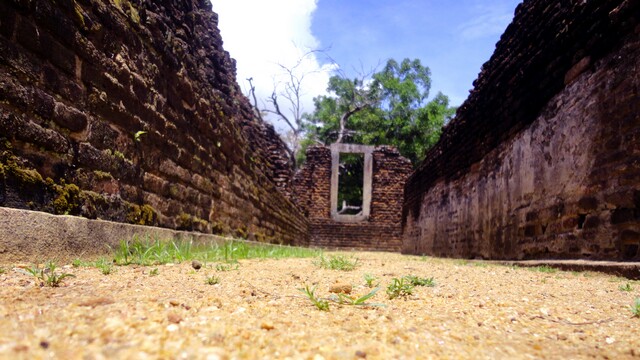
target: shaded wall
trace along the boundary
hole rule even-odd
[[[395,148],[384,146],[376,147],[372,153],[371,205],[369,219],[359,222],[339,222],[332,219],[331,214],[331,170],[332,166],[331,151],[328,147],[316,146],[307,149],[305,166],[295,175],[293,183],[294,194],[293,198],[308,218],[310,225],[309,229],[310,235],[309,245],[327,247],[342,247],[371,250],[399,251],[402,243],[401,226],[401,215],[404,183],[411,171],[411,164],[409,160],[401,156]]]
[[[513,22],[505,31],[490,61],[485,64],[470,96],[419,168],[410,178],[405,189],[403,252],[461,257],[478,257],[502,259],[543,258],[639,259],[640,238],[640,48],[639,3],[633,1],[583,2],[561,2],[536,0],[523,2],[518,8]]]
[[[253,239],[292,243],[305,240],[308,222],[284,195],[290,192],[292,164],[285,147],[272,128],[256,119],[247,100],[241,93],[235,79],[235,63],[223,49],[215,15],[208,1],[195,0],[133,1],[123,0],[37,0],[33,1],[7,0],[0,3],[0,206],[28,209],[132,223],[240,236]]]

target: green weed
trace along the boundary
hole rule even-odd
[[[83,265],[83,263],[81,259],[77,258],[73,260],[72,265],[73,267],[77,268]]]
[[[358,263],[358,258],[348,258],[342,255],[331,255],[328,259],[321,255],[315,263],[318,266],[322,268],[334,270],[351,271],[357,267]]]
[[[220,283],[220,278],[214,275],[206,277],[205,283],[209,285],[215,285]]]
[[[385,306],[382,304],[367,304],[366,301],[375,295],[381,288],[377,287],[370,292],[358,298],[352,297],[342,293],[337,294],[338,298],[337,302],[344,305],[365,306]]]
[[[366,283],[367,287],[372,288],[375,286],[379,285],[379,281],[377,285],[372,284],[378,279],[376,277],[368,273],[364,274],[364,279]]]
[[[155,268],[149,271],[149,276],[155,276],[159,275],[159,269],[157,268]]]
[[[632,286],[628,283],[624,284],[626,285],[620,285],[619,288],[620,291],[630,292],[634,290],[633,289]]]
[[[0,275],[1,275],[5,273],[6,273],[6,269],[2,267],[0,267]]]
[[[229,271],[238,270],[239,266],[238,264],[223,264],[221,263],[216,265],[216,270],[219,271]]]
[[[399,297],[405,297],[410,295],[413,293],[414,287],[409,281],[404,281],[407,279],[403,277],[399,279],[397,278],[393,278],[392,283],[388,285],[386,292],[389,297],[389,299],[393,299]]]
[[[53,261],[48,261],[42,269],[36,265],[32,265],[32,267],[23,272],[29,275],[33,276],[40,281],[40,286],[58,287],[64,279],[71,277],[75,277],[75,275],[67,273],[63,273],[59,274],[56,274],[57,266]]]
[[[633,305],[631,306],[630,307],[631,313],[632,311],[634,317],[636,317],[640,318],[640,298],[636,298]]]
[[[310,289],[308,285],[304,285],[306,286],[303,288],[297,289],[299,290],[305,294],[311,301],[316,308],[322,311],[329,311],[329,305],[328,301],[325,300],[317,297],[315,293],[315,291],[316,287],[314,285],[314,287]]]
[[[435,286],[435,282],[433,277],[429,278],[423,278],[412,275],[408,275],[403,278],[408,281],[412,286],[420,286],[433,287]]]

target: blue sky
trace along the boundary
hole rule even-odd
[[[226,49],[237,62],[239,83],[244,90],[248,89],[246,78],[252,77],[262,106],[270,106],[265,100],[274,90],[281,89],[284,81],[279,64],[290,67],[309,49],[325,49],[336,64],[329,63],[324,56],[307,56],[298,69],[304,76],[303,108],[308,112],[313,111],[312,98],[324,93],[328,79],[338,67],[352,77],[359,71],[367,72],[378,65],[379,70],[388,58],[418,58],[432,70],[432,96],[440,91],[449,96],[453,105],[459,105],[465,100],[482,64],[489,59],[501,34],[512,19],[518,0],[461,0],[457,1],[429,0],[417,1],[401,0],[212,0],[212,9],[219,14],[219,25]],[[283,123],[271,118],[279,130],[286,130]]]
[[[346,71],[363,68],[367,70],[388,59],[418,58],[432,70],[432,95],[439,90],[449,96],[455,105],[459,105],[467,96],[482,64],[489,59],[500,36],[512,19],[518,0],[492,0],[488,1],[472,0],[457,1],[363,0],[319,0],[317,8],[313,14],[311,30],[323,48],[330,47],[329,54]]]

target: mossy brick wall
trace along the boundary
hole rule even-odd
[[[216,17],[208,1],[196,0],[143,1],[139,0],[5,0],[0,3],[0,206],[29,209],[133,223],[241,236],[259,240],[289,243],[304,242],[307,235],[307,221],[288,198],[293,166],[284,145],[270,126],[256,119],[247,100],[241,93],[235,79],[235,63],[223,49]]]
[[[401,226],[404,184],[412,169],[410,161],[400,155],[395,148],[384,146],[375,147],[373,155],[371,206],[369,220],[351,223],[334,221],[331,217],[331,151],[329,147],[315,146],[307,149],[305,166],[296,173],[293,183],[293,199],[308,217],[310,225],[310,234],[309,245],[336,248],[350,248],[372,250],[399,251],[402,243]]]
[[[457,257],[505,259],[562,258],[619,259],[639,259],[640,228],[640,5],[638,1],[596,1],[562,2],[546,0],[528,0],[517,7],[515,19],[502,36],[490,61],[485,64],[468,99],[460,108],[455,118],[444,131],[442,137],[407,183],[405,190],[403,252]]]

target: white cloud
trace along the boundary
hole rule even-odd
[[[317,49],[320,44],[311,32],[312,15],[316,8],[316,0],[212,0],[212,8],[219,16],[219,26],[225,48],[237,62],[237,79],[244,92],[248,93],[249,86],[246,79],[252,77],[255,88],[259,103],[271,95],[275,85],[287,81],[279,64],[291,69],[310,49]],[[307,74],[302,85],[303,91],[303,110],[307,112],[313,111],[312,97],[325,93],[332,65],[323,65],[316,54],[306,56],[298,68],[301,74]],[[280,121],[275,124],[279,131],[286,130],[286,125]],[[282,108],[289,108],[284,104],[280,104]],[[269,117],[271,121],[275,117]]]
[[[459,26],[458,32],[463,40],[474,40],[486,37],[491,37],[502,34],[507,26],[511,21],[513,17],[513,10],[508,7],[500,7],[478,6],[474,9],[473,19]]]

